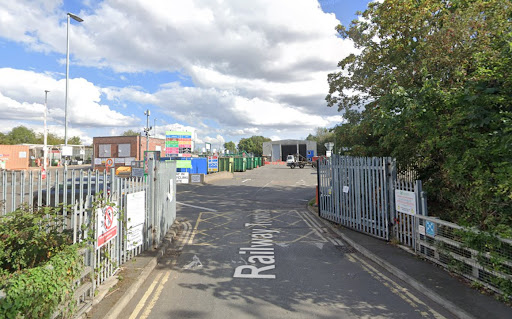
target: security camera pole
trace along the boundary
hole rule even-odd
[[[150,110],[148,110],[144,112],[144,116],[145,114],[147,117],[147,124],[145,128],[144,127],[144,131],[146,135],[146,151],[149,151],[149,132],[152,128],[153,127],[149,126],[149,122]]]

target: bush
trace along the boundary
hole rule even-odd
[[[0,218],[0,317],[5,318],[50,318],[60,305],[65,306],[72,297],[74,281],[79,278],[83,265],[82,257],[79,253],[79,247],[72,244],[70,233],[62,230],[64,226],[65,218],[56,214],[55,209],[47,207],[33,212],[27,207],[23,207]]]

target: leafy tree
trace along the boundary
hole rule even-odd
[[[59,137],[56,135],[50,132],[47,135],[47,144],[50,145],[58,145],[66,143],[63,137]],[[44,137],[43,133],[39,133],[38,135],[37,133],[36,143],[39,144],[43,144],[44,142]],[[72,140],[68,140],[69,143],[72,144],[70,141]]]
[[[271,139],[263,137],[264,136],[253,136],[249,138],[243,138],[239,141],[238,146],[238,150],[241,151],[245,151],[249,153],[253,153],[256,156],[262,156],[263,150],[263,142],[271,141]]]
[[[34,132],[34,131],[29,129],[24,126],[20,126],[13,128],[7,135],[10,142],[10,144],[35,144],[36,142],[36,136]]]
[[[139,133],[134,131],[135,130],[127,130],[129,131],[125,131],[122,135],[123,136],[139,136]]]
[[[68,139],[68,144],[75,145],[81,145],[82,143],[82,142],[79,136],[73,136],[72,138]]]
[[[350,155],[393,155],[401,164],[414,163],[429,193],[430,211],[444,218],[479,226],[483,229],[495,229],[502,231],[512,224],[512,99],[512,28],[510,22],[512,7],[502,0],[388,0],[382,3],[371,3],[362,15],[364,19],[354,20],[347,31],[341,24],[337,29],[341,37],[351,39],[359,50],[359,54],[352,54],[339,62],[340,71],[327,76],[330,88],[326,99],[329,106],[337,106],[349,122],[335,129],[337,142],[348,146]]]
[[[224,148],[230,152],[228,153],[236,153],[236,146],[234,142],[230,141],[224,144]]]
[[[314,141],[317,142],[317,153],[321,155],[325,155],[327,150],[325,146],[326,143],[330,142],[334,142],[335,137],[334,134],[331,129],[323,128],[318,127],[316,130],[316,135],[309,134],[306,140]]]
[[[12,144],[12,143],[8,135],[6,134],[0,133],[0,145],[8,145]]]

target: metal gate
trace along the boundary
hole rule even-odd
[[[392,158],[386,157],[382,158],[370,157],[348,157],[336,155],[327,159],[319,160],[318,171],[319,199],[319,212],[320,216],[331,221],[364,233],[387,240],[390,236],[390,211],[394,208],[393,183],[396,174],[395,163]]]

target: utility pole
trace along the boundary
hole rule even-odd
[[[154,126],[153,124],[154,132],[154,136],[157,137],[157,135],[156,122],[157,118],[154,118]]]
[[[145,114],[147,118],[147,123],[145,129],[144,127],[144,131],[146,135],[146,151],[149,151],[149,132],[152,128],[153,127],[149,126],[149,121],[150,111],[148,108],[148,110],[144,112],[144,116]]]
[[[48,154],[47,147],[47,97],[49,90],[45,90],[45,96],[44,115],[44,130],[43,134],[44,138],[43,159],[43,169],[46,173],[47,165],[47,152]]]

